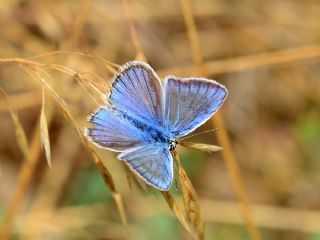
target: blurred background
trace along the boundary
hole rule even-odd
[[[267,1],[251,0],[239,1],[235,0],[190,0],[205,64],[209,77],[226,85],[229,90],[229,97],[220,111],[223,117],[249,200],[256,225],[264,239],[281,240],[320,239],[320,145],[320,82],[319,78],[320,36],[320,0],[274,0]],[[128,221],[127,229],[122,225],[114,200],[96,165],[71,124],[66,121],[65,114],[49,94],[46,95],[45,113],[50,138],[52,169],[50,169],[40,142],[39,122],[43,103],[41,86],[38,80],[31,77],[19,62],[13,63],[0,63],[0,85],[8,95],[8,101],[0,99],[0,227],[8,228],[10,239],[128,239],[189,239],[188,235],[176,218],[159,192],[148,187],[144,189],[128,178],[126,171],[113,153],[96,149],[112,176],[117,190],[122,196]],[[32,1],[10,0],[0,2],[0,59],[17,57],[43,64],[57,64],[82,74],[93,83],[98,83],[102,92],[107,92],[112,75],[104,63],[96,59],[69,52],[52,53],[58,49],[91,54],[120,65],[137,57],[135,43],[131,40],[130,29],[122,2],[117,0],[75,1],[58,1],[38,0]],[[180,76],[200,76],[194,66],[188,34],[181,6],[179,1],[167,1],[128,0],[128,5],[141,47],[149,63],[162,77],[168,74]],[[250,239],[239,205],[234,186],[221,153],[208,153],[179,147],[178,151],[184,166],[198,194],[202,215],[206,223],[206,239]],[[49,73],[47,77],[81,128],[88,125],[84,119],[97,105],[74,77],[52,69],[47,69]],[[26,155],[21,149],[21,135],[8,110],[8,105],[13,108],[25,134],[28,147]],[[190,141],[217,145],[217,132],[195,136]],[[213,129],[213,125],[209,122],[195,132]],[[178,199],[181,194],[173,185],[171,192]]]

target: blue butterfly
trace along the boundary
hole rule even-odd
[[[173,181],[173,158],[171,152],[177,147],[177,139],[190,133],[208,120],[219,108],[228,95],[227,88],[215,81],[203,78],[179,78],[172,76],[167,76],[162,83],[156,73],[147,63],[132,61],[119,68],[119,73],[115,76],[110,95],[107,97],[109,104],[98,108],[92,115],[88,116],[88,121],[92,122],[95,127],[85,129],[85,133],[89,140],[99,147],[120,153],[117,158],[122,160],[140,177],[148,184],[163,191],[168,191]]]

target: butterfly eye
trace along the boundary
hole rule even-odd
[[[172,140],[169,144],[169,150],[172,151],[176,148],[177,144],[177,141],[176,140]]]

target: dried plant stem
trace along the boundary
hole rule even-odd
[[[258,226],[268,229],[287,231],[292,231],[301,232],[305,234],[319,234],[320,230],[320,216],[318,211],[312,210],[304,210],[300,208],[296,208],[280,207],[264,205],[252,205],[252,208],[255,214]],[[212,222],[217,222],[227,224],[243,224],[243,219],[241,218],[241,214],[238,210],[238,203],[231,201],[215,201],[207,199],[200,199],[200,204],[208,210],[204,212],[204,217],[207,221]]]
[[[215,152],[223,150],[223,148],[219,146],[206,144],[199,143],[185,142],[179,142],[181,146],[198,150],[202,151],[211,152]]]
[[[31,65],[41,67],[47,65],[45,64],[44,64],[33,61],[22,58],[0,58],[0,63],[17,63],[25,65]]]
[[[297,61],[305,60],[320,57],[320,44],[316,45],[310,45],[299,47],[292,48],[269,52],[256,54],[247,56],[241,56],[233,58],[218,60],[209,61],[202,63],[209,75],[226,73],[231,72],[242,71],[254,68],[263,67],[273,65],[289,63]],[[171,74],[182,75],[186,75],[188,76],[198,74],[199,69],[197,65],[186,65],[188,66],[175,67],[164,69],[158,71],[159,75],[163,76]]]
[[[280,64],[290,63],[295,61],[311,59],[320,57],[320,45],[309,45],[307,46],[292,48],[270,52],[255,54],[257,55],[242,56],[228,59],[208,61],[203,63],[205,70],[208,75],[219,74],[237,71],[242,71],[254,68]],[[157,71],[159,75],[163,76],[172,74],[179,75],[185,75],[189,76],[199,74],[199,66],[193,64],[193,65],[180,66],[162,69]],[[119,65],[98,57],[87,54],[69,51],[55,51],[40,55],[33,58],[48,56],[58,54],[72,54],[91,58],[97,60],[105,65],[113,73],[117,73],[114,69],[119,67]],[[16,63],[41,67],[55,68],[51,65],[37,62],[22,58],[0,58],[0,63]]]
[[[18,110],[26,108],[33,106],[40,105],[41,103],[41,93],[38,91],[31,91],[27,92],[14,94],[12,94],[8,96],[8,100],[13,108],[17,111]],[[6,102],[1,101],[0,104],[0,112],[9,110],[8,109],[8,106]]]
[[[88,150],[96,164],[106,184],[112,192],[112,196],[113,196],[119,212],[120,217],[124,226],[126,226],[127,222],[126,215],[124,209],[121,195],[117,191],[114,184],[112,176],[95,151],[84,135],[82,129],[78,125],[75,119],[66,106],[64,101],[52,87],[45,78],[41,76],[40,72],[38,72],[34,69],[33,69],[37,74],[35,75],[29,68],[23,68],[31,77],[40,82],[40,83],[48,92],[56,102],[67,119],[75,129],[82,141],[85,143]]]
[[[2,227],[0,230],[0,235],[1,239],[7,239],[9,235],[12,226],[13,220],[19,208],[30,183],[34,171],[39,159],[40,150],[41,150],[39,137],[40,131],[37,126],[34,132],[31,144],[29,158],[29,162],[24,164],[20,171],[18,183],[12,202],[4,218],[4,222]],[[91,148],[91,153],[105,180],[105,181],[110,188],[118,209],[123,224],[127,225],[126,217],[123,206],[122,199],[119,193],[117,193],[110,174],[94,151]],[[77,46],[78,39],[81,33],[84,22],[88,14],[89,6],[92,2],[90,0],[86,0],[82,2],[80,13],[77,18],[76,25],[67,44],[67,48],[72,49]],[[5,63],[19,63],[26,66],[33,67],[48,67],[57,70],[61,73],[71,74],[68,68],[60,65],[41,64],[30,60],[15,58],[8,58],[4,59],[0,59],[0,62]],[[43,86],[52,94],[54,94],[53,98],[58,97],[54,100],[62,100],[53,92],[49,91],[53,89],[49,87],[48,83],[39,75],[35,77],[32,73],[27,71],[33,78],[39,79]],[[49,127],[53,116],[52,103],[48,100],[47,107],[47,124]],[[70,117],[69,119],[73,120],[72,116],[70,115],[68,111],[64,111],[65,114]],[[80,129],[77,127],[78,133],[80,130],[80,136],[86,141]],[[63,103],[58,101],[58,103],[62,104],[62,110],[65,110]],[[34,68],[33,70],[39,74]],[[74,125],[77,122],[73,121]]]
[[[83,0],[81,3],[79,14],[77,14],[77,18],[75,20],[74,27],[71,37],[68,39],[66,49],[70,50],[77,46],[85,21],[87,18],[91,6],[92,0]]]
[[[14,108],[11,104],[5,91],[0,87],[0,96],[2,96],[4,98],[7,105],[7,108],[9,111],[15,127],[15,133],[18,144],[23,154],[25,159],[29,160],[29,148],[26,135],[18,116]]]
[[[268,230],[293,231],[305,234],[319,234],[320,230],[320,216],[318,211],[314,210],[304,210],[300,208],[286,207],[279,207],[267,205],[251,205],[257,220],[257,225]],[[234,201],[221,201],[204,198],[199,198],[200,205],[207,210],[203,212],[203,216],[206,221],[212,223],[216,223],[236,225],[242,226],[244,224],[243,219],[239,210],[239,203]],[[113,204],[98,203],[88,205],[60,207],[53,212],[52,216],[47,224],[51,224],[54,226],[58,223],[57,218],[62,219],[63,224],[59,224],[59,229],[69,225],[78,224],[71,220],[75,218],[85,220],[86,216],[91,213],[101,214],[105,211],[105,215],[113,211]],[[131,204],[135,206],[135,210],[131,213],[135,218],[147,220],[154,216],[165,213],[167,208],[163,203],[162,199],[144,195],[133,198]],[[30,212],[18,215],[16,220],[18,224],[27,222],[31,225],[38,225],[42,220],[42,216],[52,214],[47,208],[36,212]],[[91,219],[88,224],[99,222],[110,222],[106,219],[102,220]],[[145,206],[157,206],[157,208],[151,207],[152,211],[141,211]],[[124,229],[120,227],[121,232]]]
[[[45,113],[46,106],[45,99],[45,91],[43,87],[42,90],[42,104],[40,118],[40,130],[41,142],[45,152],[47,162],[50,169],[52,168],[51,155],[51,149],[49,136],[49,132],[46,118]]]
[[[240,209],[247,226],[251,239],[256,240],[262,239],[259,231],[255,223],[252,210],[250,204],[242,179],[240,172],[240,170],[233,152],[229,138],[226,129],[225,129],[221,115],[218,113],[212,120],[215,126],[219,127],[219,131],[217,131],[217,137],[220,144],[224,149],[222,153],[226,163],[227,169],[229,173],[236,192],[237,196],[240,201]]]
[[[200,239],[200,240],[204,239],[205,229],[205,224],[201,215],[200,207],[195,189],[194,189],[192,184],[184,169],[181,164],[180,159],[178,154],[174,151],[173,154],[174,159],[175,159],[178,166],[178,170],[180,183],[183,195],[183,200],[187,217],[193,228],[194,238],[196,239]]]
[[[34,56],[29,59],[32,59],[46,57],[52,56],[55,55],[74,55],[89,58],[97,61],[101,63],[106,66],[109,66],[111,69],[112,67],[112,73],[116,73],[116,72],[115,68],[119,68],[121,66],[117,64],[100,57],[90,54],[81,52],[64,50],[58,50],[56,51],[52,51]],[[1,59],[0,61],[1,63]]]
[[[32,235],[32,240],[42,239],[44,232],[45,227],[52,218],[54,214],[57,202],[62,193],[63,187],[68,179],[71,169],[72,171],[73,162],[72,160],[74,156],[79,150],[80,145],[77,141],[73,144],[66,145],[65,142],[74,138],[74,133],[69,126],[65,126],[59,135],[59,141],[57,141],[58,145],[54,150],[55,150],[53,154],[54,158],[54,169],[46,168],[44,170],[44,174],[43,179],[40,183],[35,195],[34,199],[31,203],[29,209],[28,214],[32,214],[36,215],[42,212],[41,217],[41,224],[37,225],[32,222],[26,222],[24,226],[25,231],[26,231],[25,235]],[[59,178],[55,178],[56,172],[60,173],[59,174]],[[53,177],[56,180],[52,181]],[[50,191],[46,190],[50,189]]]
[[[4,217],[2,228],[0,230],[0,239],[7,240],[12,227],[13,220],[22,202],[31,180],[33,175],[34,170],[38,163],[40,158],[39,157],[41,149],[40,138],[40,130],[37,125],[34,130],[30,147],[29,156],[29,161],[24,161],[23,165],[19,173],[18,182],[12,200]],[[49,127],[53,116],[53,111],[52,102],[48,100],[47,103],[47,123]]]
[[[248,231],[251,239],[256,240],[262,239],[259,231],[255,224],[252,211],[250,205],[241,177],[239,168],[233,152],[229,138],[221,116],[218,112],[215,117],[213,121],[214,124],[219,130],[217,134],[219,143],[224,149],[223,154],[232,182],[235,188],[236,192],[241,204],[240,204],[243,216],[247,225]],[[203,59],[198,38],[196,26],[194,20],[191,9],[190,4],[188,0],[180,0],[188,32],[189,39],[191,44],[194,61],[201,71],[204,76],[208,75],[205,68]]]
[[[131,13],[129,9],[129,8],[127,0],[122,0],[123,6],[127,20],[130,30],[131,40],[136,50],[136,58],[143,61],[146,61],[146,57],[140,43],[136,29],[134,25]]]
[[[166,191],[167,192],[163,191],[161,192],[165,199],[168,205],[174,214],[175,214],[179,221],[182,225],[187,231],[188,233],[192,234],[192,231],[189,225],[189,224],[186,219],[185,215],[181,210],[179,206],[173,197],[170,192]]]

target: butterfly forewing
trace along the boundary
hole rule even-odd
[[[120,70],[114,81],[112,90],[110,97],[111,104],[121,111],[124,111],[128,116],[140,121],[159,127],[162,125],[162,111],[163,107],[162,98],[163,100],[162,91],[162,86],[159,79],[150,66],[143,63],[134,61],[127,64],[120,68]]]
[[[202,78],[184,78],[166,77],[164,85],[165,98],[164,123],[166,131],[170,131],[174,138],[179,138],[191,132],[210,118],[219,108],[227,96],[227,91],[225,87],[215,81]]]

